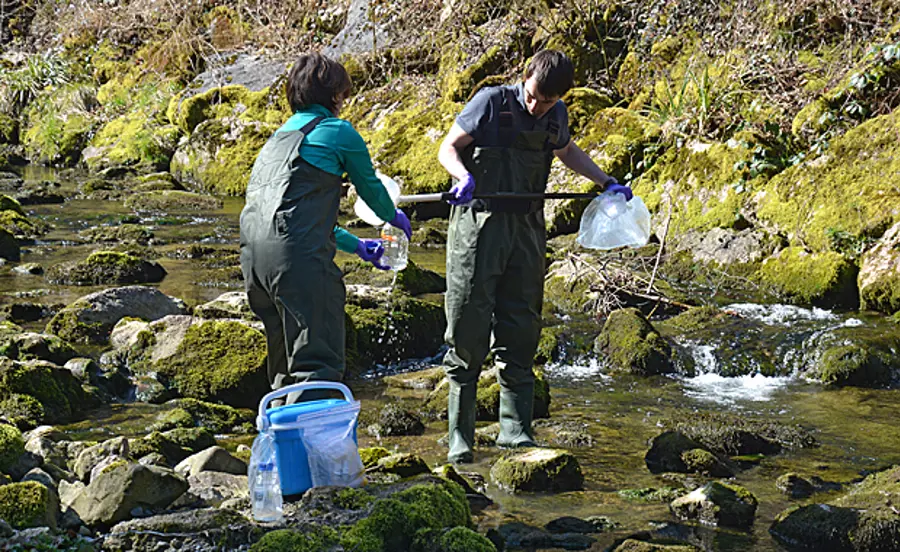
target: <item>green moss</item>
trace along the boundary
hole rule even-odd
[[[217,198],[196,193],[177,190],[164,190],[160,191],[143,192],[130,195],[125,202],[125,207],[139,211],[167,211],[179,210],[212,211],[222,208],[222,201]]]
[[[833,252],[809,253],[800,247],[789,247],[763,262],[758,274],[759,280],[769,285],[781,296],[788,301],[823,306],[841,306],[851,308],[858,306],[858,293],[856,279],[858,267],[841,254]]]
[[[18,119],[5,112],[0,112],[0,144],[17,144],[19,136],[19,124]]]
[[[20,203],[15,199],[9,196],[4,194],[0,194],[0,211],[13,211],[19,214],[25,216],[23,211]]]
[[[895,274],[885,274],[875,280],[864,285],[860,290],[861,308],[866,309],[877,310],[888,314],[900,312],[900,277]]]
[[[514,491],[539,492],[549,491],[556,492],[582,489],[584,478],[578,461],[572,454],[562,450],[542,449],[533,449],[527,452],[510,453],[498,459],[491,468],[491,477],[500,487]]]
[[[54,283],[62,283],[70,285],[92,285],[158,282],[165,276],[166,272],[158,263],[146,261],[130,254],[114,251],[97,251],[88,256],[84,261],[73,263],[65,263],[52,266],[47,272],[47,279]]]
[[[137,243],[145,245],[153,238],[153,234],[147,227],[136,224],[121,224],[123,225],[93,227],[80,232],[79,236],[88,241],[93,242],[112,242]]]
[[[885,363],[876,351],[871,351],[857,344],[851,344],[829,348],[823,355],[819,363],[818,376],[820,380],[827,385],[844,386],[880,387],[890,382],[892,377],[891,365]]]
[[[634,502],[646,503],[659,502],[669,503],[675,499],[687,494],[687,490],[679,488],[664,487],[659,489],[653,488],[629,489],[621,490],[616,494],[625,499]]]
[[[266,345],[265,336],[257,330],[235,321],[207,321],[189,328],[175,354],[156,363],[153,368],[172,379],[174,385],[183,396],[196,399],[221,401],[227,404],[251,408],[255,407],[259,398],[267,391],[268,386],[264,378],[266,358]]]
[[[392,453],[388,450],[382,447],[368,447],[359,449],[359,453],[364,466],[364,467],[369,468],[376,466],[381,459],[392,455]]]
[[[568,91],[564,97],[562,98],[566,106],[569,117],[569,126],[572,134],[578,136],[587,125],[592,122],[596,114],[603,109],[609,108],[614,104],[608,95],[602,93],[586,87],[575,87]]]
[[[41,403],[34,396],[15,393],[11,393],[0,401],[0,414],[20,429],[27,430],[37,427],[45,417],[45,411]]]
[[[665,320],[665,324],[674,328],[681,332],[688,333],[699,331],[715,325],[728,318],[728,314],[712,306],[699,307],[691,308],[680,314]]]
[[[373,496],[361,489],[349,488],[338,490],[334,497],[334,504],[341,509],[356,510],[360,510],[365,508],[376,499]]]
[[[830,147],[824,155],[789,168],[775,176],[766,184],[757,209],[758,217],[789,237],[793,244],[802,244],[812,252],[824,252],[831,248],[830,236],[839,231],[858,239],[867,237],[876,238],[896,219],[896,206],[900,201],[900,192],[886,175],[897,174],[900,169],[900,145],[895,138],[900,130],[900,109],[890,114],[874,118],[858,126],[832,142]]]
[[[416,475],[431,473],[427,464],[422,458],[415,454],[397,453],[379,459],[376,465],[370,470],[376,472],[394,474],[403,478],[412,477]]]
[[[141,439],[130,439],[128,448],[130,457],[135,460],[152,453],[162,454],[170,465],[174,465],[190,455],[216,445],[216,440],[210,432],[202,428],[178,428],[161,433],[155,430]]]
[[[159,170],[168,168],[171,158],[181,134],[180,128],[170,125],[165,125],[151,115],[139,111],[127,113],[107,123],[93,138],[90,145],[100,150],[99,154],[85,159],[90,170],[96,170],[111,166],[131,166],[143,170]]]
[[[84,407],[87,402],[81,385],[68,370],[54,367],[48,363],[40,362],[18,363],[0,357],[0,399],[9,399],[13,394],[30,395],[42,404],[45,416],[41,423],[55,423],[67,421],[77,409]]]
[[[214,88],[200,94],[190,95],[190,90],[172,98],[169,102],[167,113],[169,121],[187,133],[191,133],[204,121],[238,115],[241,120],[248,122],[261,122],[279,125],[292,114],[280,86],[276,85],[254,92],[240,85],[228,85],[223,87]]]
[[[458,484],[448,481],[417,485],[396,493],[389,498],[380,499],[375,502],[369,515],[348,529],[341,538],[340,544],[349,552],[386,552],[417,549],[427,544],[426,540],[432,532],[454,527],[468,527],[471,522],[470,509],[463,490]]]
[[[99,322],[86,322],[82,320],[84,313],[92,310],[91,304],[80,300],[73,303],[55,315],[47,324],[46,331],[74,343],[102,343],[108,336],[110,328]]]
[[[29,159],[49,164],[59,164],[71,166],[77,163],[94,127],[94,121],[90,112],[95,101],[93,89],[90,85],[72,84],[57,90],[49,91],[33,102],[26,111],[26,126],[22,141]]]
[[[466,527],[456,527],[451,529],[441,536],[439,543],[441,552],[496,552],[496,547],[490,540]]]
[[[329,550],[338,543],[338,534],[333,528],[314,525],[301,532],[289,529],[282,529],[268,532],[257,542],[250,547],[251,552],[323,552]]]
[[[214,433],[253,432],[256,412],[254,410],[234,408],[226,405],[215,404],[190,398],[185,398],[172,401],[177,407],[176,411],[186,412],[190,417],[192,425],[180,427],[191,427],[196,426],[204,428]]]
[[[24,442],[21,432],[15,427],[4,423],[0,425],[0,472],[6,473],[14,465],[21,455],[25,453]]]
[[[15,529],[24,529],[30,527],[50,526],[55,527],[55,512],[50,509],[50,490],[41,483],[31,481],[0,486],[0,519],[3,519]]]
[[[718,458],[707,450],[698,448],[685,451],[681,454],[681,458],[685,465],[688,473],[698,473],[724,477],[732,475],[727,469],[722,466]]]
[[[600,334],[595,343],[595,349],[605,354],[614,369],[645,375],[667,373],[674,370],[671,358],[671,347],[660,335],[646,319],[640,311],[634,308],[615,310],[609,315]]]
[[[480,58],[460,72],[458,68],[464,61],[467,54],[460,48],[450,48],[444,54],[441,61],[441,88],[444,100],[456,102],[467,101],[477,89],[476,85],[496,72],[508,60],[508,51],[500,46],[491,46]]]
[[[14,236],[21,237],[31,238],[39,236],[45,233],[48,229],[47,223],[34,222],[16,210],[2,210],[0,213],[0,229],[5,230]]]
[[[195,426],[193,418],[189,412],[181,408],[175,408],[161,416],[158,422],[156,422],[151,428],[156,431],[164,431],[176,428],[189,428]]]

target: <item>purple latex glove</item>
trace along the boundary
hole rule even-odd
[[[466,204],[472,201],[475,188],[475,181],[473,176],[469,173],[467,173],[464,179],[458,182],[450,189],[450,193],[454,194],[454,198],[447,201],[452,205],[457,206]]]
[[[607,191],[615,193],[619,193],[625,196],[626,201],[630,201],[633,197],[633,193],[630,187],[619,183],[614,178],[610,178],[610,180],[608,181],[604,191]]]
[[[390,225],[403,230],[407,237],[407,239],[411,239],[412,232],[411,228],[411,224],[409,220],[403,211],[397,208],[394,218],[389,222]]]
[[[381,239],[359,239],[355,253],[364,261],[372,263],[377,268],[388,271],[389,267],[383,265],[379,262],[384,253],[384,247]]]

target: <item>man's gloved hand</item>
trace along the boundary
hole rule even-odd
[[[384,247],[381,239],[359,239],[355,253],[364,261],[372,263],[376,267],[382,270],[387,270],[390,268],[383,265],[379,262],[384,253]]]
[[[402,229],[406,235],[407,239],[411,239],[412,232],[411,228],[411,224],[408,218],[405,214],[401,209],[397,209],[394,218],[388,223],[392,226]]]
[[[467,173],[464,179],[458,182],[450,189],[450,193],[454,194],[454,198],[447,200],[452,205],[457,206],[466,204],[472,201],[475,188],[475,181],[471,173]]]
[[[630,187],[622,184],[618,183],[618,181],[611,177],[606,186],[604,191],[609,191],[615,193],[619,193],[625,196],[626,201],[630,201],[633,197],[633,193]]]

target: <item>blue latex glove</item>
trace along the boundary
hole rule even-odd
[[[464,179],[458,182],[450,189],[450,193],[455,195],[454,199],[448,199],[448,203],[455,206],[467,204],[472,201],[475,188],[475,181],[473,176],[469,173],[467,173]]]
[[[409,220],[405,214],[401,209],[397,209],[394,217],[389,223],[390,225],[403,230],[407,237],[407,239],[411,239],[412,232],[411,228],[411,224]]]
[[[625,196],[626,201],[630,201],[633,197],[633,193],[630,187],[619,183],[614,178],[610,178],[608,182],[604,191],[607,191],[615,193],[619,193]]]
[[[384,247],[381,239],[359,239],[355,253],[364,261],[372,263],[376,267],[382,270],[388,270],[389,267],[383,265],[379,262],[384,253]]]

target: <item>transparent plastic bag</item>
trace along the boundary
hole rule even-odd
[[[283,498],[281,492],[276,453],[275,437],[271,430],[258,433],[251,447],[251,457],[248,469],[248,480],[252,511],[255,520],[268,522],[283,520]]]
[[[647,244],[650,236],[650,213],[643,201],[637,195],[624,204],[624,210],[618,198],[613,197],[621,194],[606,192],[590,202],[583,215],[576,243],[586,248],[607,250],[622,247],[640,247]]]
[[[303,441],[306,448],[312,487],[333,486],[358,487],[364,483],[364,467],[361,460],[355,438],[356,427],[359,410],[359,403],[353,403],[345,412],[333,413],[321,419],[321,424],[310,421],[305,422]]]

